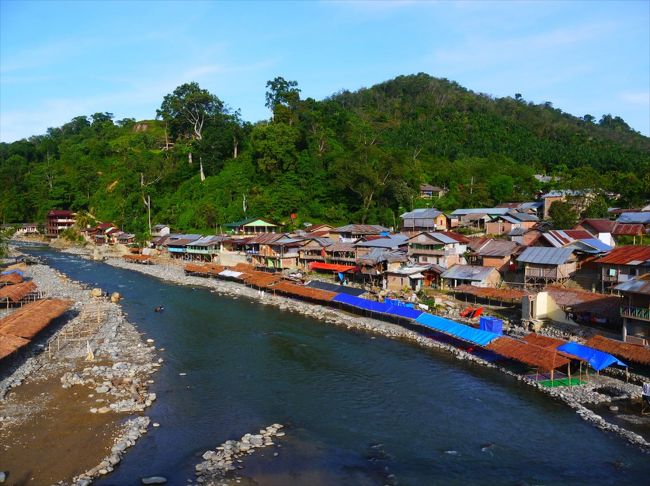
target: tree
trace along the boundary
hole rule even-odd
[[[514,181],[512,177],[508,175],[501,174],[496,176],[489,180],[488,186],[491,197],[499,204],[512,198],[514,187]]]
[[[157,112],[157,117],[162,118],[169,126],[172,136],[176,139],[189,139],[188,163],[192,164],[193,142],[200,142],[203,138],[203,130],[207,119],[224,114],[224,104],[219,98],[208,91],[199,87],[198,83],[190,82],[176,88],[173,93],[165,96],[160,108]],[[203,167],[201,162],[200,174],[203,174]]]
[[[594,199],[589,205],[584,212],[583,216],[587,218],[606,218],[608,215],[608,205],[604,197],[598,194]]]
[[[578,218],[578,214],[571,203],[563,201],[554,201],[549,208],[549,215],[551,222],[555,229],[571,229],[577,224]]]
[[[267,90],[266,95],[266,101],[265,106],[271,110],[273,114],[273,122],[283,122],[293,124],[293,115],[300,100],[300,94],[301,90],[297,88],[298,84],[296,81],[288,81],[281,77],[278,77],[266,83]]]

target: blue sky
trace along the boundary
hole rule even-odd
[[[116,117],[153,118],[164,96],[183,82],[196,81],[252,122],[270,116],[264,105],[265,82],[279,75],[298,82],[304,96],[320,99],[342,89],[356,90],[404,74],[423,72],[453,80],[475,91],[503,97],[521,93],[525,99],[537,103],[551,101],[555,107],[576,115],[609,113],[623,117],[634,129],[650,135],[650,1],[513,2],[384,1],[374,2],[224,2],[30,1],[0,0],[0,140],[7,142],[45,132],[48,127],[61,125],[75,116],[107,111]]]

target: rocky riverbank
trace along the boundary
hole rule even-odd
[[[227,473],[243,468],[241,457],[252,454],[257,450],[274,445],[273,438],[285,436],[282,424],[274,424],[260,430],[258,434],[245,434],[239,441],[228,440],[214,450],[208,450],[201,457],[205,460],[195,466],[197,484],[205,486],[226,486],[230,483],[223,481]],[[240,463],[235,466],[235,462]],[[235,477],[236,482],[239,477]]]
[[[173,263],[142,266],[119,259],[111,258],[105,261],[111,265],[144,273],[176,284],[206,287],[219,294],[236,298],[240,297],[249,298],[263,304],[275,306],[283,310],[299,313],[328,323],[344,327],[348,329],[361,331],[410,342],[425,348],[441,350],[450,353],[458,359],[468,361],[485,367],[494,368],[517,379],[520,383],[537,388],[542,392],[569,405],[580,417],[602,429],[615,433],[646,451],[650,451],[650,442],[640,435],[609,422],[589,409],[584,405],[605,404],[623,398],[631,399],[641,397],[641,387],[610,376],[598,375],[590,375],[589,382],[581,386],[549,388],[544,387],[508,369],[482,359],[461,349],[434,340],[398,325],[374,319],[357,316],[335,309],[312,304],[280,296],[276,296],[233,282],[185,275],[182,266]],[[618,390],[618,394],[602,393],[603,388]]]
[[[14,484],[64,484],[87,485],[95,478],[112,471],[126,450],[147,430],[150,418],[140,415],[155,399],[155,394],[148,392],[152,374],[161,366],[156,360],[155,347],[146,345],[133,325],[126,320],[119,305],[104,296],[92,297],[90,289],[47,266],[33,265],[28,267],[27,276],[32,278],[45,297],[68,299],[74,302],[73,307],[29,346],[27,355],[10,363],[3,363],[0,385],[0,437],[2,448],[0,467],[9,473],[8,480]]]

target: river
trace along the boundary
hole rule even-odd
[[[161,427],[152,429],[128,452],[116,470],[95,485],[137,485],[143,476],[162,475],[173,485],[181,485],[194,478],[194,468],[206,450],[276,422],[286,425],[286,436],[275,440],[283,447],[263,449],[244,459],[243,484],[276,485],[495,484],[649,484],[650,457],[611,434],[604,433],[579,418],[570,408],[499,372],[454,359],[445,353],[366,334],[351,332],[247,300],[221,297],[205,289],[177,286],[141,274],[49,250],[31,250],[53,267],[79,281],[124,295],[122,305],[129,318],[147,338],[154,339],[164,363],[151,388],[159,398],[147,412]],[[164,305],[164,313],[152,312],[157,305]]]

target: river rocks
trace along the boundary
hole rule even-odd
[[[117,303],[121,300],[121,296],[119,292],[113,292],[110,297],[111,302],[113,303]]]
[[[103,296],[103,292],[102,289],[98,288],[93,288],[90,292],[91,297],[95,298],[99,298]]]
[[[279,430],[284,427],[279,424],[274,424],[260,430],[260,434],[245,434],[239,441],[229,440],[225,442],[214,451],[210,450],[205,452],[201,457],[205,460],[195,466],[195,470],[198,483],[206,483],[214,481],[224,477],[227,473],[243,467],[242,465],[234,466],[235,462],[242,463],[240,457],[252,453],[256,450],[273,445],[272,438],[280,435]]]

